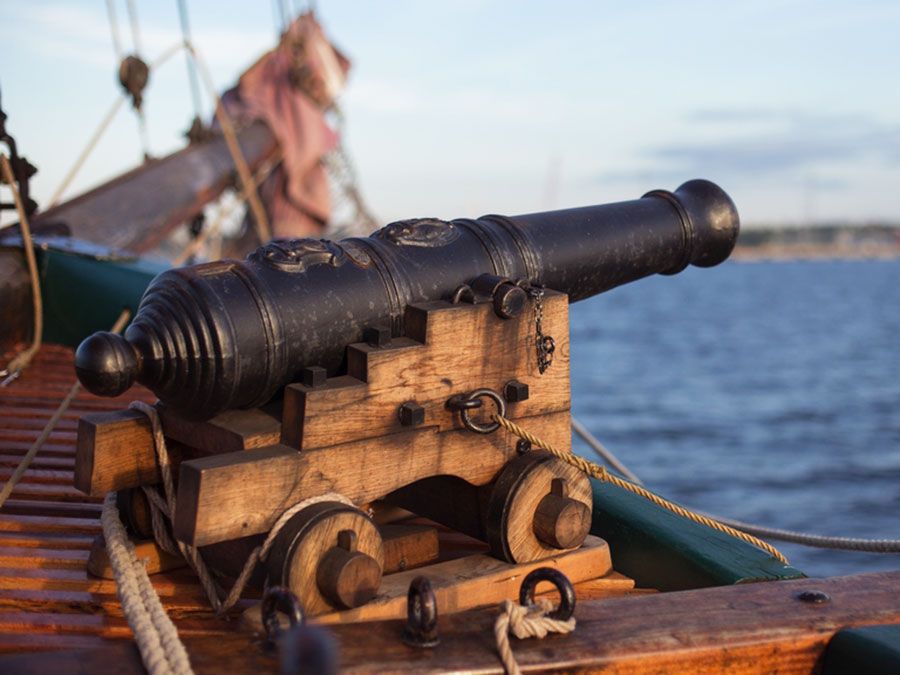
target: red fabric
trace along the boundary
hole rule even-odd
[[[331,201],[327,176],[321,161],[323,156],[335,148],[338,140],[337,135],[326,123],[322,109],[331,103],[327,96],[340,85],[350,63],[327,42],[321,28],[311,14],[305,14],[293,22],[277,47],[265,55],[241,76],[237,89],[241,117],[259,118],[267,123],[281,146],[283,162],[260,187],[261,197],[266,204],[273,236],[277,238],[293,238],[320,234],[331,213]]]

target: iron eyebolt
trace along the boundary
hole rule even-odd
[[[458,411],[463,425],[471,431],[482,434],[491,434],[501,426],[496,422],[481,423],[473,421],[470,417],[470,410],[482,408],[484,404],[482,398],[492,399],[496,407],[496,414],[504,418],[507,413],[507,407],[505,399],[495,390],[488,388],[480,388],[469,393],[451,397],[446,404],[449,409]]]
[[[291,628],[305,623],[305,618],[302,607],[297,597],[287,588],[280,586],[272,586],[265,591],[261,606],[261,619],[266,637],[266,643],[273,647],[284,633],[278,617],[279,610],[287,614]]]
[[[524,606],[534,605],[534,594],[537,584],[542,581],[551,582],[556,588],[560,597],[559,607],[547,614],[549,618],[561,621],[566,621],[573,615],[576,602],[576,597],[574,588],[567,576],[558,570],[546,566],[532,571],[524,578],[520,587],[519,603]]]
[[[437,630],[437,607],[435,595],[428,579],[423,576],[417,576],[410,584],[407,599],[407,621],[402,634],[402,641],[411,647],[428,648],[436,646],[439,642]]]

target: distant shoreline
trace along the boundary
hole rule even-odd
[[[740,262],[784,262],[801,260],[810,261],[824,261],[843,260],[852,261],[875,260],[900,260],[900,247],[868,244],[859,246],[835,245],[818,245],[812,244],[745,246],[739,244],[731,255],[731,259]]]
[[[872,224],[859,225],[824,224],[792,227],[764,226],[742,228],[732,259],[746,261],[835,260],[900,260],[900,224]]]

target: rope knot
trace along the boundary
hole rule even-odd
[[[552,633],[570,633],[575,629],[576,621],[574,617],[564,621],[546,616],[554,608],[548,599],[540,599],[533,605],[523,605],[506,599],[500,606],[500,613],[495,621],[494,632],[498,651],[505,670],[510,675],[518,675],[520,671],[509,643],[509,632],[519,639],[534,637],[541,639]]]

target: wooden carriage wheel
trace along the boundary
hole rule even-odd
[[[286,586],[298,597],[306,613],[312,615],[330,611],[358,607],[374,597],[380,585],[384,563],[382,538],[375,525],[367,515],[355,508],[339,502],[319,502],[294,515],[276,536],[267,559],[270,583]]]

